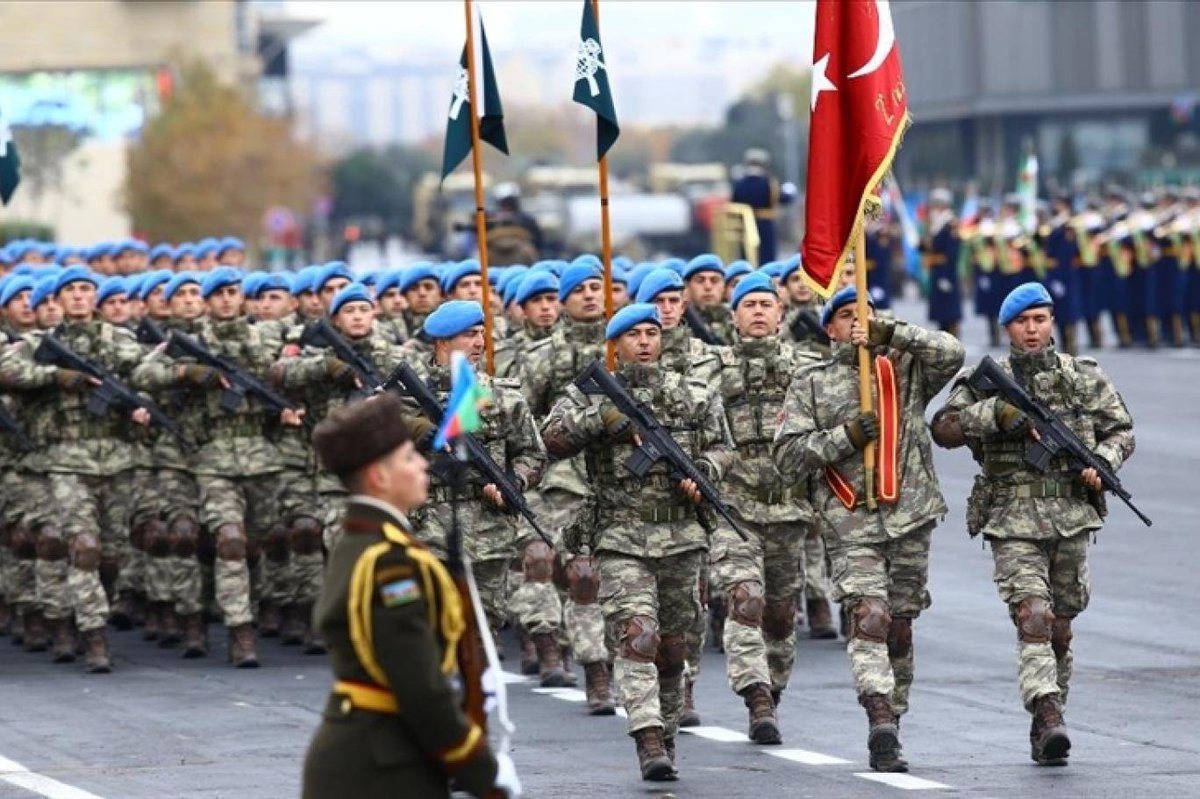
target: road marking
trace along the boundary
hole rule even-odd
[[[536,694],[545,695],[566,701],[580,703],[586,701],[586,693],[582,690],[571,688],[539,688],[532,689],[532,692]]]
[[[749,739],[745,733],[714,726],[697,726],[693,727],[681,728],[680,732],[719,742],[735,742],[748,743]]]
[[[833,765],[843,765],[851,763],[851,761],[836,757],[801,749],[763,749],[766,754],[786,760],[806,765],[816,766]]]
[[[50,799],[102,799],[94,794],[34,772],[16,762],[0,756],[0,780]]]
[[[924,790],[949,789],[951,786],[901,773],[888,773],[858,772],[855,776],[868,780],[888,785],[903,790]]]
[[[502,679],[505,684],[519,684],[529,682],[531,678],[526,676],[503,670],[501,670]]]

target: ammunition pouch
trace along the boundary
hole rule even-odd
[[[966,525],[967,531],[971,537],[978,535],[983,530],[987,523],[995,500],[994,485],[985,475],[979,475],[974,478],[972,490],[967,500],[966,513]]]

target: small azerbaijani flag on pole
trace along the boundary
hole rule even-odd
[[[479,411],[481,406],[490,400],[490,393],[479,385],[473,368],[463,352],[453,351],[451,358],[451,390],[445,411],[432,445],[434,451],[440,450],[459,436],[476,431],[482,426]]]

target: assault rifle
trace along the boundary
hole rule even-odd
[[[142,396],[112,375],[101,366],[75,353],[52,333],[46,333],[33,355],[36,363],[69,369],[82,373],[98,383],[91,388],[86,408],[94,416],[103,417],[113,405],[130,409],[145,409],[149,415],[151,423],[171,435],[187,453],[194,452],[196,447],[184,434],[181,428],[151,400]]]
[[[469,462],[481,475],[485,484],[495,484],[504,502],[505,513],[521,515],[547,544],[553,547],[552,541],[541,527],[518,486],[505,470],[498,465],[480,442],[471,434],[462,434],[456,438],[456,443],[464,448]],[[425,416],[436,424],[440,424],[444,412],[433,391],[408,364],[401,361],[376,389],[376,393],[393,390],[408,396],[416,402]],[[435,466],[435,470],[441,474],[442,468]]]
[[[1073,468],[1082,471],[1089,468],[1094,469],[1100,478],[1104,489],[1108,490],[1124,502],[1147,527],[1153,522],[1133,504],[1131,494],[1124,489],[1119,479],[1109,465],[1088,448],[1055,414],[1031,396],[989,356],[985,356],[968,380],[968,385],[978,393],[997,394],[1029,417],[1040,438],[1028,446],[1025,457],[1026,463],[1037,472],[1045,472],[1053,458],[1061,455],[1066,457]]]
[[[829,346],[830,338],[820,325],[817,315],[811,311],[803,309],[797,312],[789,324],[789,328],[794,340],[799,342],[811,339],[823,346]]]
[[[643,478],[655,463],[664,459],[669,465],[673,478],[692,480],[706,501],[733,529],[744,540],[749,540],[747,534],[734,518],[713,484],[688,456],[671,435],[645,406],[635,400],[618,378],[609,373],[601,361],[596,360],[576,378],[575,385],[586,395],[605,395],[633,424],[641,443],[623,466],[637,478]]]
[[[139,343],[150,346],[154,346],[160,344],[166,340],[166,335],[160,326],[152,320],[149,316],[144,316],[135,331],[135,335]]]
[[[684,314],[684,320],[695,336],[707,345],[720,346],[727,343],[713,331],[694,306],[688,304]]]
[[[354,349],[338,331],[324,317],[307,324],[299,341],[302,346],[311,346],[330,350],[342,361],[352,368],[367,394],[382,384],[383,379],[370,361]]]

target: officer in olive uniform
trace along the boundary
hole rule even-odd
[[[506,797],[520,796],[520,783],[509,755],[491,752],[482,726],[463,713],[451,681],[458,669],[456,646],[464,631],[463,601],[444,566],[415,538],[405,514],[425,503],[428,485],[425,461],[412,444],[421,422],[406,416],[402,401],[392,394],[335,409],[314,431],[314,444],[323,467],[339,477],[350,494],[342,534],[332,552],[314,622],[329,645],[335,681],[321,724],[308,750],[303,773],[303,799],[334,797],[449,797],[451,782],[478,797],[495,791]]]

